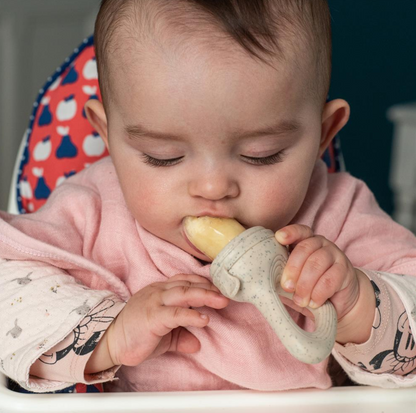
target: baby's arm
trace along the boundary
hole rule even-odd
[[[107,371],[101,371],[97,374],[86,374],[85,367],[89,359],[108,328],[125,305],[126,304],[115,295],[107,298],[90,311],[67,337],[45,353],[31,366],[30,372],[30,376],[46,379],[49,381],[56,381],[70,383],[84,383],[89,384],[108,381],[114,378],[116,372],[118,367],[108,369]]]
[[[283,237],[281,231],[276,234],[278,241],[293,248],[282,277],[282,287],[299,295],[295,300],[299,306],[297,310],[306,314],[305,306],[319,306],[328,299],[333,303],[338,315],[338,329],[334,354],[342,366],[352,378],[363,384],[378,384],[384,386],[391,382],[393,387],[398,385],[393,379],[382,377],[380,382],[375,383],[379,378],[374,379],[374,374],[357,380],[357,372],[374,373],[385,373],[405,376],[415,371],[416,347],[411,325],[414,321],[409,320],[414,314],[416,306],[416,294],[412,294],[416,286],[416,277],[383,274],[404,296],[399,298],[392,287],[383,282],[382,277],[377,272],[353,268],[345,254],[334,244],[323,237],[314,235],[310,228],[300,225],[293,225],[283,229],[287,237]],[[378,313],[382,314],[383,327],[376,331]],[[408,309],[407,313],[403,305],[406,301]],[[405,285],[399,288],[401,279]],[[286,303],[295,308],[297,304]],[[293,281],[289,288],[288,281]]]
[[[191,307],[209,306],[213,308],[224,308],[229,302],[208,279],[194,275],[178,275],[166,281],[152,284],[137,292],[127,304],[108,291],[95,291],[75,283],[74,279],[61,270],[49,265],[28,261],[16,261],[0,260],[0,302],[6,305],[10,300],[10,309],[3,313],[4,321],[0,325],[7,327],[12,319],[18,317],[14,327],[4,334],[8,338],[0,343],[1,371],[29,390],[42,392],[59,390],[77,382],[91,383],[111,380],[119,365],[136,365],[148,358],[170,351],[193,353],[199,349],[201,343],[182,326],[205,327],[210,319]]]
[[[208,280],[201,276],[179,274],[164,282],[153,283],[139,291],[132,297],[113,323],[109,327],[90,358],[86,367],[86,373],[91,373],[103,371],[117,365],[135,366],[150,358],[156,357],[168,351],[177,351],[185,353],[193,353],[199,350],[200,344],[197,338],[183,327],[195,327],[204,328],[208,323],[210,318],[193,308],[206,306],[218,309],[225,308],[228,304],[229,300],[220,294],[218,289]]]
[[[404,303],[391,285],[385,280],[387,279],[394,284],[399,280],[403,282],[414,283],[414,277],[408,276],[401,276],[394,274],[381,273],[366,270],[367,277],[371,282],[376,299],[376,310],[373,320],[370,339],[366,342],[358,345],[349,343],[344,345],[336,344],[334,354],[338,360],[354,379],[356,372],[360,373],[356,366],[366,372],[381,374],[385,373],[403,376],[416,372],[416,352],[415,337],[412,330],[416,320],[412,320],[412,312],[407,312]],[[410,284],[404,291],[411,298],[413,288]],[[412,297],[415,302],[416,297]]]

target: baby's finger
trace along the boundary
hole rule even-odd
[[[343,264],[339,262],[335,262],[322,276],[318,281],[315,286],[311,294],[312,303],[308,304],[312,308],[316,308],[322,305],[335,294],[342,289],[345,277],[346,268]]]
[[[161,304],[167,306],[194,307],[199,307],[206,306],[217,309],[221,309],[227,306],[229,302],[229,299],[215,291],[204,288],[194,287],[186,285],[182,285],[164,291],[161,295]]]
[[[177,280],[179,281],[174,281],[163,283],[163,290],[167,290],[178,287],[193,288],[200,288],[209,290],[217,292],[219,292],[219,290],[215,285],[208,281],[207,283],[190,282],[186,280]]]
[[[180,273],[182,274],[177,274],[168,279],[166,282],[177,281],[188,281],[194,283],[201,283],[212,284],[212,282],[208,279],[202,276],[201,276],[194,274],[184,274]]]
[[[177,274],[170,278],[163,283],[165,289],[174,287],[181,284],[177,282],[183,281],[188,282],[193,285],[198,285],[202,287],[207,286],[214,291],[220,292],[219,290],[212,282],[212,281],[202,276],[194,274]]]
[[[295,290],[299,278],[306,262],[310,257],[314,253],[322,247],[325,239],[319,235],[302,241],[295,247],[289,257],[283,272],[281,280],[281,285],[284,290],[291,292]]]
[[[301,307],[309,306],[312,292],[314,290],[315,286],[323,275],[327,271],[332,267],[336,259],[333,254],[331,248],[327,247],[323,247],[318,249],[310,255],[303,266],[301,273],[297,281],[293,301]]]
[[[147,359],[153,358],[157,357],[166,352],[179,352],[189,354],[197,352],[201,347],[200,341],[191,333],[187,329],[183,327],[179,327],[174,329],[168,334],[164,335],[160,340],[157,346],[152,354]]]
[[[200,341],[190,332],[185,328],[179,328],[173,330],[171,339],[170,346],[167,351],[175,351],[183,353],[190,354],[194,353],[200,349],[201,347]]]
[[[164,307],[160,307],[157,313],[157,319],[154,319],[152,323],[153,325],[152,332],[160,337],[164,336],[176,328],[181,327],[194,327],[203,328],[209,323],[209,316],[199,313],[197,310],[188,308],[169,306]]]
[[[283,304],[288,307],[294,310],[298,313],[302,314],[307,317],[313,320],[315,319],[314,315],[313,314],[308,308],[309,307],[300,307],[297,305],[290,299],[283,296],[279,296]]]
[[[313,236],[314,234],[311,228],[305,225],[297,224],[292,224],[294,225],[289,225],[281,229],[275,233],[275,237],[278,242],[283,245],[289,245],[296,244],[300,242]]]

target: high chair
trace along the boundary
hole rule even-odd
[[[70,412],[85,413],[100,412],[209,412],[216,410],[223,412],[252,412],[261,413],[281,411],[292,413],[364,412],[369,413],[387,412],[416,413],[416,390],[411,388],[390,390],[364,386],[354,386],[334,387],[326,391],[311,389],[280,392],[230,391],[167,392],[147,393],[85,393],[85,385],[76,385],[62,394],[24,394],[10,389],[17,387],[0,373],[0,413],[25,412],[38,413],[48,411],[63,413]],[[20,147],[12,180],[8,210],[12,213],[19,214],[33,212],[42,206],[53,189],[67,178],[108,154],[103,142],[87,121],[83,108],[88,99],[100,99],[92,36],[82,43],[46,83],[34,105],[28,128],[25,133]],[[323,156],[331,173],[344,169],[338,138]],[[97,385],[91,389],[98,391]]]

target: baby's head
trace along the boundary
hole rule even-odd
[[[297,213],[305,197],[315,163],[332,139],[348,120],[349,106],[343,99],[325,103],[329,87],[331,64],[330,14],[326,0],[104,0],[96,21],[95,42],[100,83],[104,107],[98,101],[90,101],[86,107],[88,117],[107,144],[116,169],[128,208],[143,227],[158,236],[194,254],[183,235],[182,220],[187,215],[208,215],[237,218],[244,226],[260,225],[275,230],[289,223]]]
[[[192,44],[211,51],[222,51],[231,58],[244,52],[252,58],[272,64],[275,59],[281,65],[288,61],[295,64],[299,75],[308,76],[308,88],[320,102],[325,103],[329,87],[331,67],[331,37],[330,14],[327,0],[134,0],[103,0],[96,24],[96,29],[94,34],[101,89],[104,95],[104,103],[111,100],[112,72],[115,76],[119,68],[119,60],[126,62],[125,53],[134,53],[136,63],[146,58],[146,53],[156,54],[161,53],[177,58],[192,52],[189,48]]]

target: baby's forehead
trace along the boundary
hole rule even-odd
[[[284,53],[284,49],[299,42],[303,43],[309,39],[304,34],[302,12],[288,12],[288,7],[277,6],[278,1],[270,0],[261,0],[253,2],[263,7],[251,5],[251,1],[245,0],[215,2],[211,5],[210,0],[127,0],[118,3],[118,8],[113,9],[115,16],[106,25],[108,29],[103,37],[108,39],[117,47],[120,41],[124,42],[128,39],[133,39],[140,44],[152,41],[162,46],[166,44],[173,45],[179,48],[194,40],[216,48],[232,45],[236,51],[239,46],[260,59],[264,58],[269,54]],[[295,2],[299,0],[284,0],[282,4]],[[244,10],[246,4],[250,4],[249,8]]]
[[[131,9],[131,13],[124,13],[124,22],[111,30],[111,41],[112,47],[107,48],[107,57],[110,58],[119,51],[124,57],[129,54],[136,53],[146,56],[159,53],[169,54],[182,57],[187,51],[196,50],[218,52],[224,52],[230,56],[236,55],[243,52],[241,45],[226,32],[213,17],[206,12],[192,7],[186,2],[180,2],[173,0],[162,2],[155,0],[154,2],[144,1],[136,1],[141,7]]]
[[[210,54],[212,58],[225,63],[234,60],[248,58],[265,62],[284,64],[296,57],[298,49],[302,48],[305,53],[308,48],[295,37],[289,40],[281,37],[278,47],[270,47],[270,53],[258,51],[257,55],[249,53],[238,41],[223,30],[215,20],[204,12],[198,12],[190,8],[182,11],[177,8],[159,7],[149,7],[149,9],[135,11],[135,17],[126,18],[125,23],[113,30],[111,42],[112,46],[105,49],[109,64],[123,64],[124,70],[128,70],[131,65],[144,63],[147,59],[163,56],[168,59],[181,59],[200,54]]]
[[[149,1],[139,0],[129,2],[130,8],[124,6],[123,12],[112,25],[107,42],[107,47],[102,48],[103,60],[105,62],[107,75],[101,79],[110,93],[120,74],[130,74],[139,70],[151,59],[163,60],[165,65],[180,59],[187,59],[207,56],[207,68],[213,65],[226,67],[228,62],[247,62],[248,59],[266,62],[279,67],[285,66],[293,66],[295,60],[299,60],[294,65],[300,73],[307,60],[305,56],[309,49],[304,43],[299,40],[300,36],[293,36],[293,29],[290,40],[280,33],[279,46],[269,44],[268,53],[259,49],[252,53],[227,32],[216,19],[204,10],[199,9],[187,2],[176,0],[165,1],[155,0]]]

